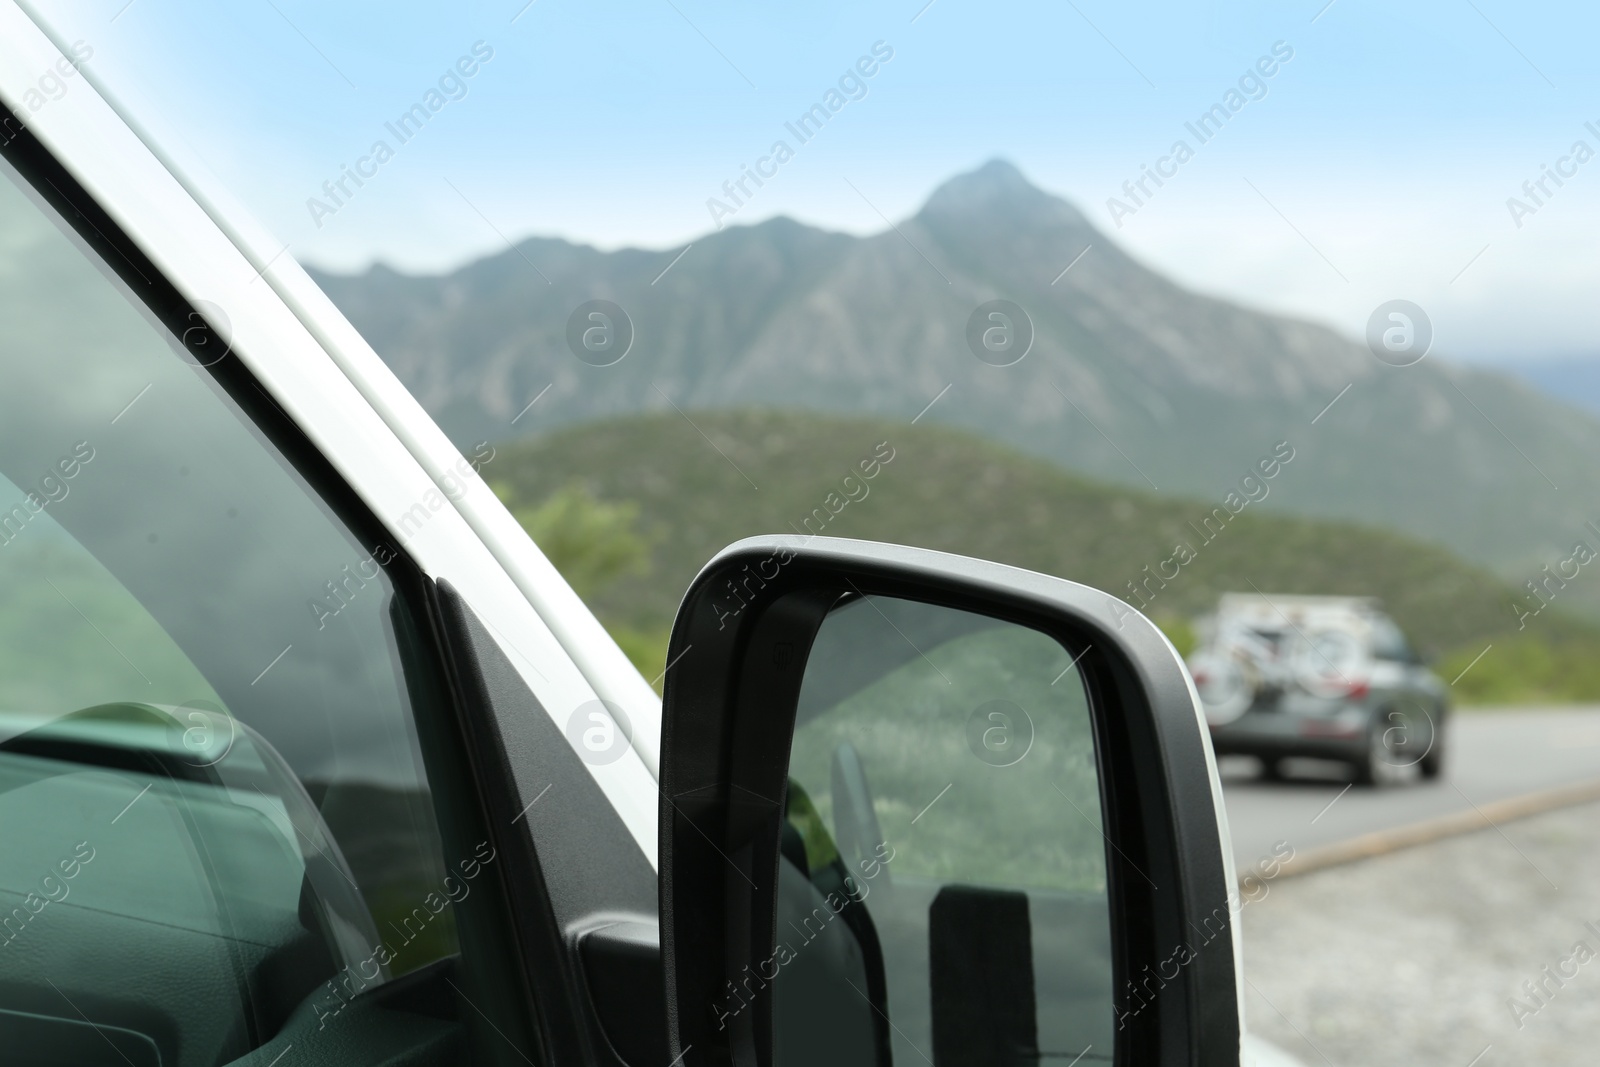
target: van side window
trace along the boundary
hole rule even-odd
[[[435,818],[433,750],[443,706],[414,694],[407,610],[390,575],[399,546],[358,538],[218,382],[8,164],[0,167],[0,560],[0,976],[0,1035],[7,1063],[210,1067],[246,1058],[265,1064],[292,1044],[298,1063],[476,1063],[455,1001],[475,986],[460,934],[462,910],[492,877],[496,854],[486,841],[445,836]]]

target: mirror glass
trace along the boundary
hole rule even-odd
[[[773,984],[777,1064],[1010,1064],[1107,1062],[1113,1054],[1112,974],[1106,864],[1096,753],[1086,693],[1071,649],[1032,629],[966,612],[898,599],[852,596],[826,617],[805,668],[790,764],[774,953],[756,978]]]

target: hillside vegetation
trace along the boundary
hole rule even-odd
[[[502,448],[484,474],[505,495],[522,502],[587,496],[610,514],[634,514],[647,559],[640,567],[589,593],[595,609],[651,678],[662,670],[667,629],[687,583],[710,556],[731,541],[757,533],[811,533],[904,543],[995,560],[1093,585],[1139,605],[1128,583],[1137,583],[1145,609],[1183,644],[1190,619],[1209,610],[1222,591],[1378,596],[1447,682],[1491,645],[1454,688],[1458,702],[1558,701],[1600,698],[1600,628],[1548,608],[1519,632],[1512,587],[1438,547],[1363,526],[1284,517],[1247,502],[1238,484],[1220,484],[1211,500],[1183,500],[1090,481],[1004,447],[947,428],[763,411],[742,411],[629,417],[593,423]],[[844,483],[863,461],[877,460],[876,477]],[[1289,458],[1263,487],[1292,476],[1295,459]],[[1242,477],[1259,459],[1240,462]]]

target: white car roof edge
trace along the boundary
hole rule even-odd
[[[207,181],[195,172],[205,169],[197,160],[180,160],[161,143],[86,63],[78,72],[260,274],[428,474],[530,602],[599,697],[617,703],[628,713],[633,727],[631,743],[651,775],[659,780],[661,703],[653,688],[505,507],[485,501],[482,494],[466,494],[459,499],[445,489],[445,476],[462,458],[459,451],[372,348],[294,259],[271,247],[267,230],[214,179]],[[11,0],[64,55],[69,49],[29,0]]]

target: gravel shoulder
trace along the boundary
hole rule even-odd
[[[1430,1064],[1488,1067],[1513,1064],[1592,1065],[1600,1061],[1600,804],[1591,802],[1356,863],[1275,881],[1242,912],[1248,1028],[1310,1063],[1340,1067]]]

